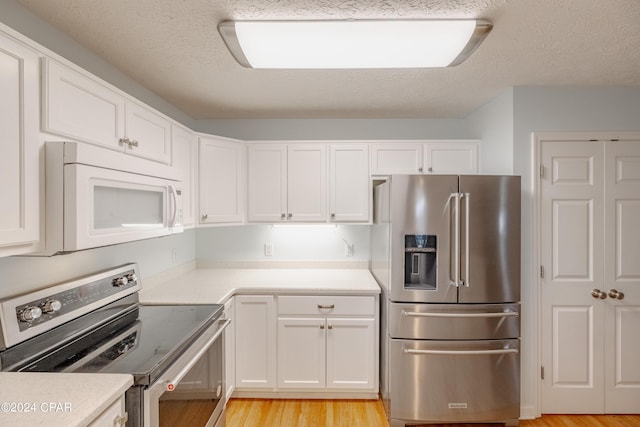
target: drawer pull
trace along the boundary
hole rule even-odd
[[[335,305],[333,304],[318,304],[318,309],[334,309],[335,307]]]

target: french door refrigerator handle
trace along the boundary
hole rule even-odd
[[[461,285],[468,287],[470,286],[470,249],[469,245],[470,239],[469,232],[470,234],[470,193],[462,193],[459,197],[464,198],[465,204],[465,242],[464,275],[461,279]]]
[[[408,354],[435,355],[492,355],[511,354],[515,354],[519,353],[519,350],[515,348],[502,349],[488,350],[419,350],[413,349],[403,348],[403,353]]]
[[[460,199],[461,193],[452,193],[449,200],[454,199],[453,210],[454,208],[453,217],[453,227],[452,227],[454,236],[453,235],[452,244],[453,252],[452,259],[450,259],[449,272],[450,285],[453,285],[459,288],[460,282]],[[451,215],[450,220],[451,222]]]
[[[435,317],[458,318],[488,318],[511,317],[519,317],[519,313],[512,311],[489,313],[453,313],[425,312],[427,313],[403,311],[402,312],[402,316],[413,317]]]

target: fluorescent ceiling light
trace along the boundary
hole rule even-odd
[[[394,20],[388,21],[374,20],[366,21],[346,20],[342,21],[225,21],[219,24],[218,30],[235,59],[242,65],[251,68],[319,69],[372,68],[421,68],[453,66],[463,62],[477,47],[493,26],[488,21],[464,20]]]

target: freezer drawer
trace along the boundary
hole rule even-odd
[[[520,372],[519,339],[507,340],[461,341],[427,341],[391,340],[390,351],[390,418],[393,426],[404,423],[449,422],[501,422],[517,420],[520,414]]]
[[[394,338],[415,339],[468,340],[518,338],[520,334],[520,304],[417,304],[389,303],[389,337]]]

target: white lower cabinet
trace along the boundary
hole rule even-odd
[[[125,397],[122,395],[96,418],[92,422],[88,424],[88,427],[125,427],[127,423],[128,417],[125,408]]]
[[[344,296],[279,296],[278,301],[278,378],[277,385],[279,389],[292,389],[365,392],[376,392],[378,385],[378,342],[376,338],[376,311],[375,297],[369,296],[358,297]]]
[[[276,385],[276,334],[275,297],[270,295],[264,296],[236,295],[235,300],[235,337],[236,389],[260,389],[273,390]]]

